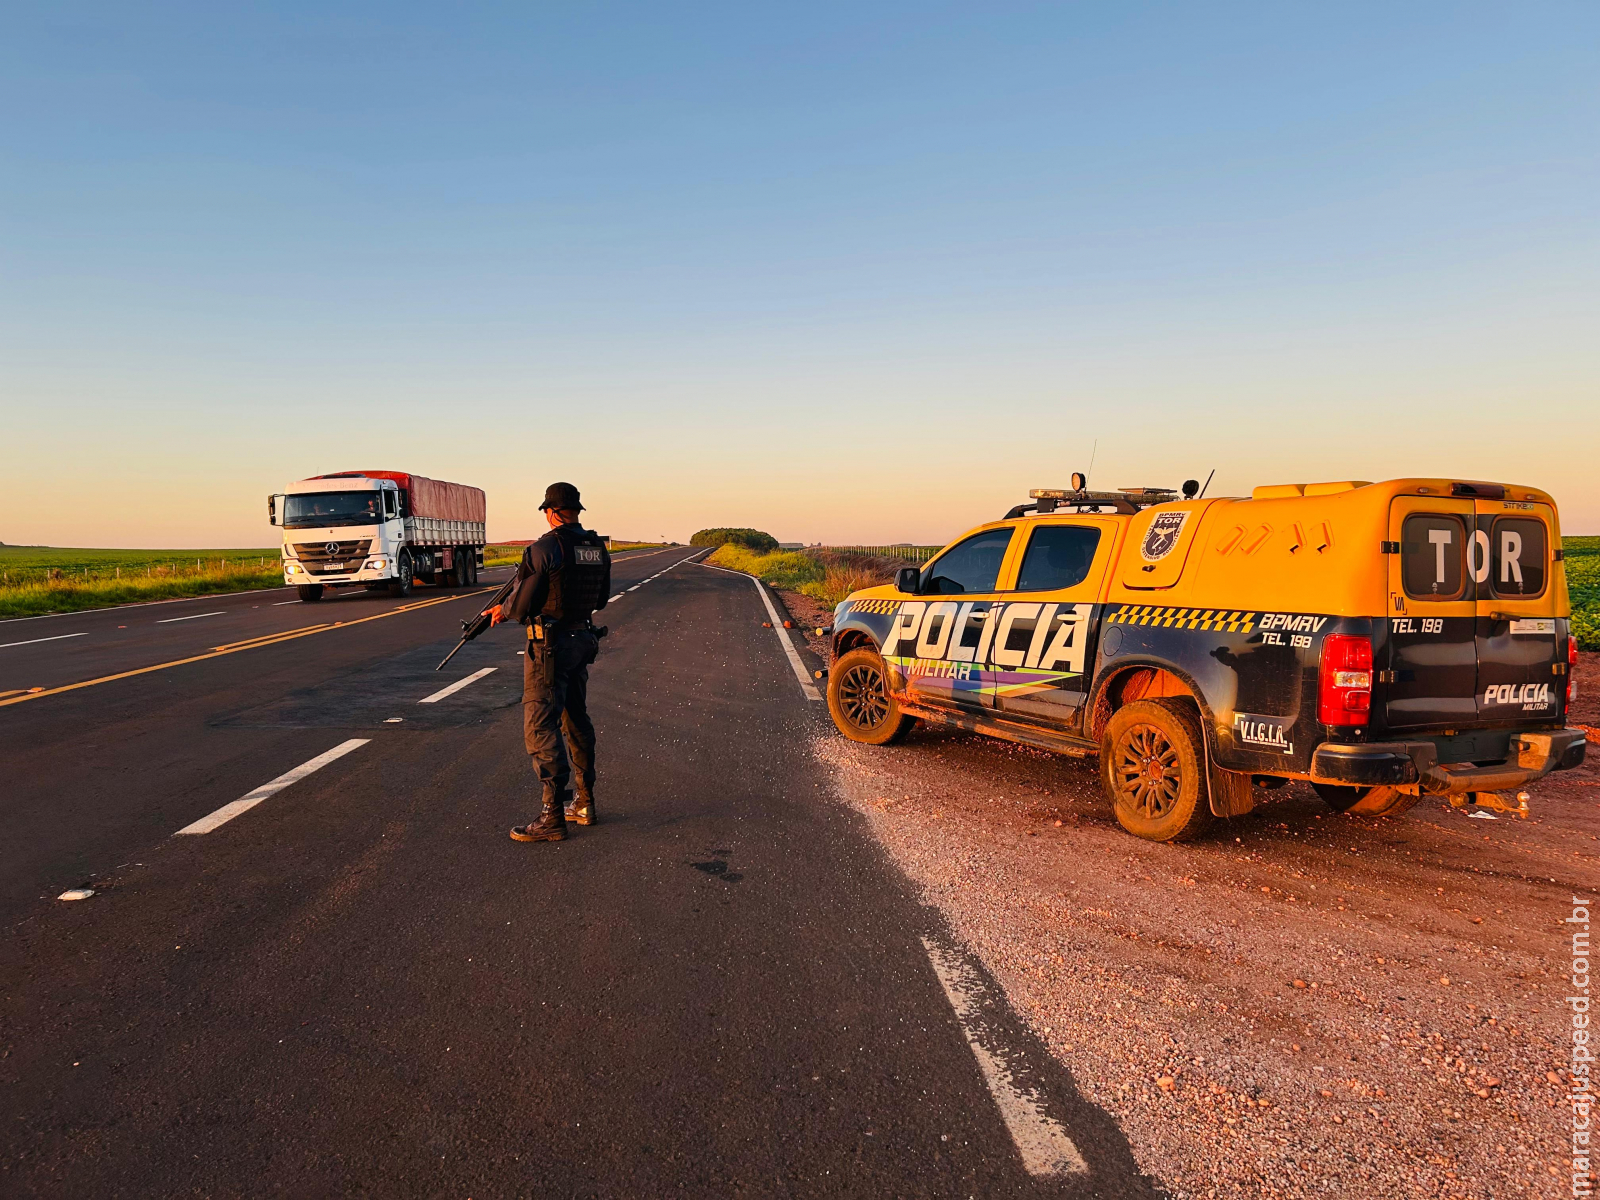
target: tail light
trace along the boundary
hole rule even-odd
[[[1370,716],[1373,656],[1371,639],[1361,636],[1334,634],[1326,637],[1323,642],[1319,687],[1319,720],[1326,726],[1367,725]]]
[[[1577,698],[1577,686],[1575,675],[1578,662],[1578,647],[1576,637],[1569,632],[1568,640],[1567,659],[1568,667],[1567,706],[1570,710]]]

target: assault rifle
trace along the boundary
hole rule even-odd
[[[518,574],[515,570],[512,575],[490,599],[477,616],[461,623],[464,631],[462,638],[452,650],[438,665],[435,670],[441,670],[461,648],[481,634],[490,627],[491,621],[488,610],[502,603],[509,598],[518,580]]]

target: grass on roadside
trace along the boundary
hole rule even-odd
[[[277,547],[197,550],[166,550],[0,546],[0,618],[26,617],[99,608],[154,600],[283,586],[280,551]]]
[[[873,556],[811,551],[777,551],[763,554],[732,544],[724,544],[705,560],[713,565],[752,574],[770,586],[803,594],[831,605],[836,604],[854,591],[891,581],[899,563]]]
[[[69,576],[59,580],[37,581],[0,588],[0,618],[24,617],[87,610],[156,600],[251,590],[283,586],[283,575],[275,560],[268,560],[272,565],[264,571],[257,566],[193,571],[186,574],[153,574],[149,576],[126,574],[121,578]]]

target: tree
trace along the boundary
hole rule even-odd
[[[731,543],[762,553],[774,552],[778,547],[777,539],[767,533],[750,528],[717,527],[698,531],[691,538],[690,545],[697,547],[713,547]]]

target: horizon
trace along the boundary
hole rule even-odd
[[[175,549],[276,543],[264,499],[288,482],[367,460],[485,488],[495,541],[538,531],[536,505],[549,479],[572,479],[601,531],[680,542],[704,526],[757,526],[788,542],[940,544],[1091,463],[1100,486],[1174,485],[1216,469],[1212,496],[1272,483],[1439,475],[1533,485],[1554,494],[1571,537],[1600,534],[1600,491],[1583,447],[1600,434],[1600,291],[1597,9],[1572,3],[1512,12],[1489,5],[1290,11],[1263,5],[1197,11],[825,6],[799,15],[714,5],[687,15],[620,3],[558,13],[394,5],[237,12],[180,4],[146,12],[91,2],[19,14],[1,51],[0,95],[20,117],[0,139],[7,286],[0,294],[0,372],[11,461],[0,483],[0,534],[14,545]]]

